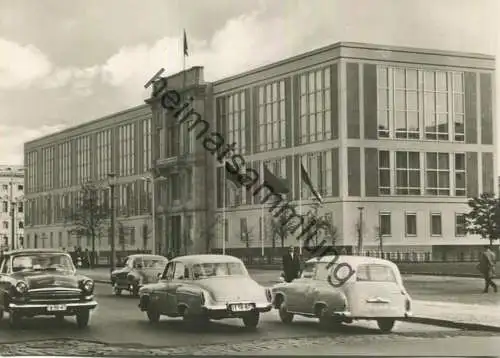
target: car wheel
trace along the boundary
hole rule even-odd
[[[386,319],[381,319],[377,320],[377,324],[379,328],[382,332],[387,333],[391,332],[395,324],[395,320],[394,319],[390,319],[384,318]]]
[[[150,305],[149,305],[146,312],[148,318],[151,324],[152,323],[158,323],[160,319],[160,315],[159,311]]]
[[[118,288],[117,284],[115,283],[114,283],[112,288],[113,292],[114,295],[116,296],[120,296],[122,292],[122,290]]]
[[[209,321],[208,317],[203,315],[193,315],[189,312],[189,308],[185,308],[182,313],[183,320],[186,325],[191,329],[195,329],[199,330],[205,328]]]
[[[332,322],[332,318],[328,315],[328,311],[327,307],[321,307],[318,314],[319,320],[319,324],[321,328],[326,329],[331,327]]]
[[[282,303],[279,308],[279,316],[282,322],[286,324],[288,324],[292,323],[294,316],[294,314],[287,311],[286,305],[283,303]]]
[[[78,311],[76,315],[76,319],[78,328],[82,329],[88,326],[90,317],[90,310],[88,309],[82,309]]]
[[[21,316],[19,312],[11,311],[9,314],[9,324],[11,328],[18,328],[20,324],[21,320]]]
[[[247,314],[243,317],[243,322],[246,328],[255,329],[258,325],[260,317],[260,313],[256,311],[254,311]]]

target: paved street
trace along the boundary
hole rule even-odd
[[[256,332],[246,331],[239,320],[214,321],[204,333],[189,332],[185,329],[180,319],[163,318],[158,325],[151,325],[137,307],[137,299],[130,296],[115,297],[111,293],[110,286],[103,284],[96,284],[96,292],[99,307],[92,316],[90,328],[83,330],[78,330],[72,318],[67,318],[63,323],[56,323],[53,319],[47,318],[26,319],[20,329],[14,331],[9,328],[5,319],[0,324],[0,355],[9,353],[26,354],[62,354],[70,349],[73,354],[78,354],[79,350],[101,354],[103,350],[111,354],[110,346],[106,347],[102,344],[115,346],[114,353],[129,349],[139,352],[159,352],[153,354],[174,354],[193,353],[220,354],[242,352],[258,352],[270,349],[280,350],[311,345],[334,345],[336,351],[340,349],[356,350],[368,343],[373,344],[377,342],[388,347],[394,342],[408,346],[425,338],[436,338],[461,335],[492,335],[487,333],[473,333],[424,325],[398,322],[393,334],[388,335],[380,334],[374,323],[365,322],[346,325],[341,332],[321,332],[314,319],[298,318],[296,323],[291,326],[282,325],[274,311],[262,316],[261,324]],[[28,348],[30,344],[4,345],[8,343],[32,340],[55,340],[51,343],[40,343],[30,350],[19,350]],[[81,342],[61,342],[62,338],[78,340]],[[328,352],[333,353],[331,347]],[[88,341],[83,343],[79,340]]]

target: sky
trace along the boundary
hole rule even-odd
[[[209,0],[0,0],[0,164],[23,164],[23,143],[30,140],[128,108],[142,104],[148,93],[143,87],[147,80],[162,67],[170,74],[182,70],[182,32],[186,29],[189,51],[186,66],[204,66],[205,80],[210,81],[241,72],[340,41],[345,41],[483,53],[500,57],[498,11],[500,7],[497,0]]]

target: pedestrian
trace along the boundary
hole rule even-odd
[[[295,251],[294,246],[290,246],[287,253],[283,257],[283,270],[284,280],[287,282],[291,282],[295,279],[299,277],[301,266],[299,255]]]
[[[483,253],[481,254],[478,266],[477,266],[483,277],[485,281],[485,287],[483,293],[488,293],[490,285],[493,288],[494,292],[497,292],[497,286],[493,280],[495,273],[496,256],[490,248],[489,246],[485,245]]]

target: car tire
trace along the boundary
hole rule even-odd
[[[122,292],[122,290],[118,288],[117,284],[115,282],[112,287],[113,294],[116,296],[120,296]]]
[[[186,325],[187,326],[191,329],[201,330],[204,329],[209,322],[209,318],[207,316],[201,315],[191,315],[189,311],[189,308],[185,308],[182,313],[183,320]]]
[[[377,320],[377,324],[380,330],[384,333],[390,333],[392,330],[395,324],[395,320],[393,319],[383,318],[385,319],[381,319]]]
[[[90,317],[90,310],[88,309],[82,309],[78,311],[76,315],[76,320],[78,328],[82,329],[87,327],[89,323]]]
[[[294,318],[294,314],[287,311],[287,308],[285,304],[283,303],[282,303],[279,308],[279,316],[282,322],[283,323],[287,324],[291,324]]]
[[[19,327],[20,326],[21,318],[22,318],[19,312],[11,311],[9,314],[9,326],[14,329]]]
[[[149,305],[146,312],[148,318],[150,322],[154,324],[159,322],[160,318],[161,315],[160,315],[159,311],[150,305]]]
[[[260,318],[260,313],[256,311],[252,311],[254,312],[247,313],[244,317],[243,315],[243,322],[246,328],[253,329],[255,329],[258,325]]]

